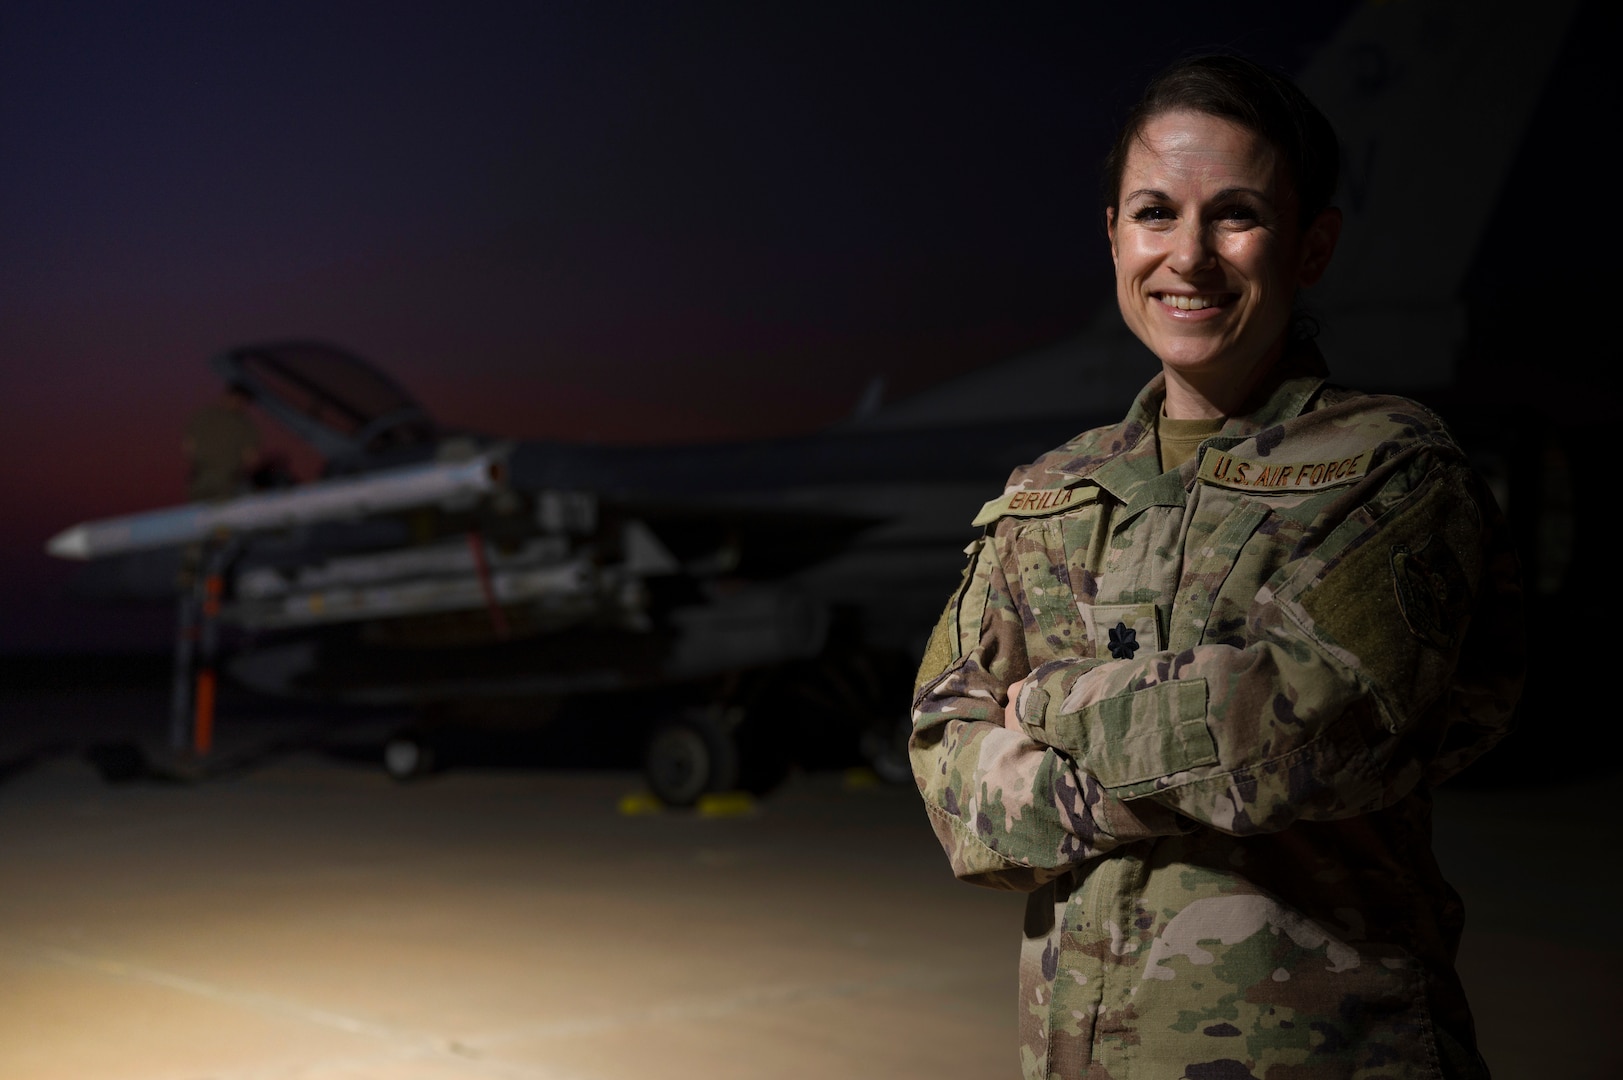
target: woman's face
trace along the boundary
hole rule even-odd
[[[1168,375],[1204,393],[1206,400],[1237,404],[1281,353],[1296,289],[1319,278],[1333,248],[1336,227],[1323,225],[1326,214],[1304,233],[1298,226],[1296,198],[1273,149],[1259,137],[1232,122],[1202,113],[1177,111],[1147,121],[1125,160],[1117,207],[1106,215],[1121,311],[1129,327],[1160,360]]]

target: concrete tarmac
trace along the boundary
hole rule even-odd
[[[82,752],[98,738],[149,735],[162,724],[161,699],[112,692],[0,700],[0,1078],[7,1080],[553,1080],[823,1078],[966,1080],[1017,1076],[1014,967],[1022,900],[953,881],[913,790],[878,786],[862,773],[800,773],[767,799],[714,814],[624,812],[643,785],[629,769],[461,768],[403,786],[372,763],[308,740],[201,783],[106,782]],[[1496,1079],[1610,1080],[1623,1074],[1623,1052],[1610,1027],[1623,1008],[1623,935],[1615,921],[1620,873],[1606,803],[1617,775],[1551,788],[1444,789],[1438,796],[1437,847],[1469,910],[1461,966]],[[263,716],[241,723],[221,716],[222,761],[270,744],[299,721]]]

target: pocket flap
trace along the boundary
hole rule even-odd
[[[1078,602],[1089,640],[1098,659],[1131,659],[1143,651],[1158,652],[1166,647],[1156,606],[1151,603],[1091,605]]]
[[[1076,713],[1059,715],[1056,725],[1062,737],[1075,740],[1086,749],[1081,762],[1117,798],[1130,799],[1155,792],[1159,779],[1193,768],[1218,762],[1216,744],[1206,724],[1207,688],[1204,678],[1170,681],[1100,701]]]

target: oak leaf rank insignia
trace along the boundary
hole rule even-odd
[[[1135,630],[1126,626],[1124,622],[1118,622],[1117,626],[1110,628],[1108,649],[1112,657],[1116,659],[1130,659],[1136,652],[1139,647]]]

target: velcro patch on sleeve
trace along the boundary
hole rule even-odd
[[[1469,614],[1472,597],[1471,584],[1459,561],[1444,541],[1432,533],[1416,551],[1404,544],[1393,544],[1391,559],[1395,594],[1406,624],[1418,640],[1439,650],[1452,649]]]
[[[1292,462],[1248,459],[1220,451],[1208,450],[1202,460],[1197,479],[1206,483],[1238,490],[1284,493],[1318,489],[1352,482],[1368,474],[1371,456],[1369,450],[1343,457]]]
[[[973,521],[973,526],[983,526],[1003,517],[1039,517],[1068,510],[1096,501],[1098,492],[1093,488],[1066,487],[1060,488],[1020,490],[1005,493],[985,503]]]

